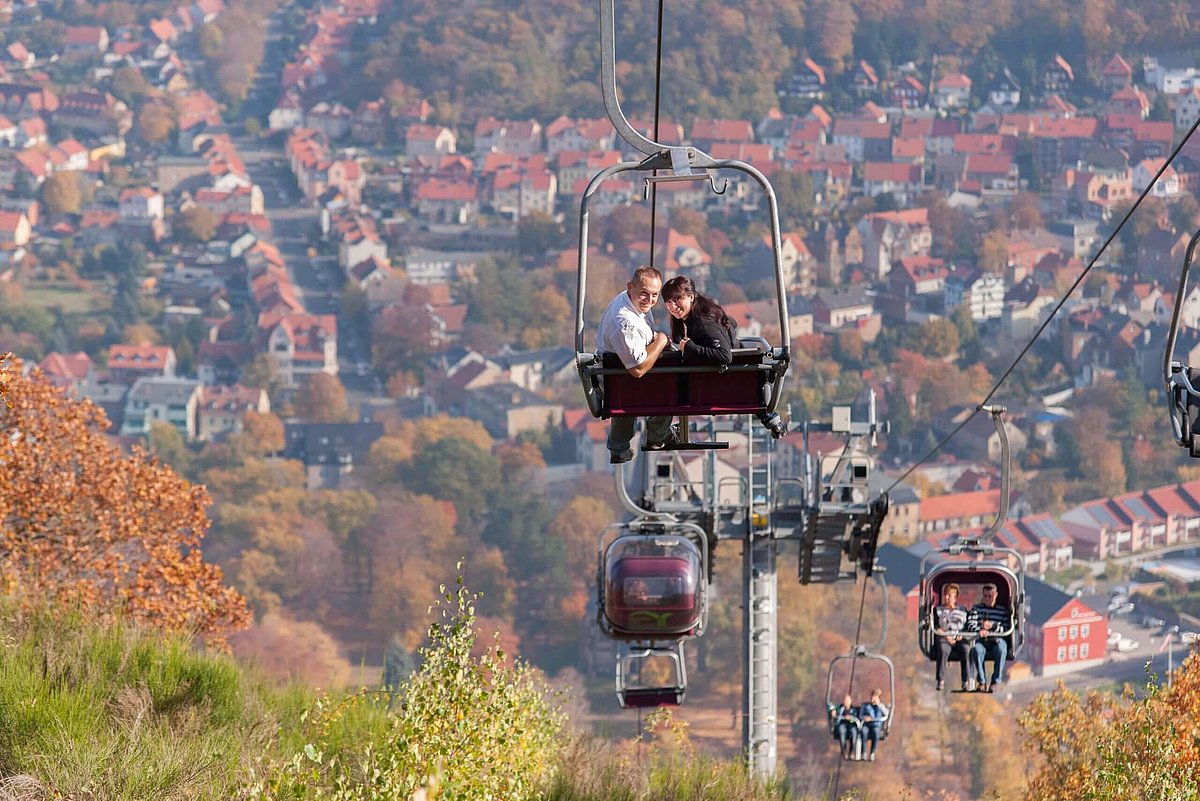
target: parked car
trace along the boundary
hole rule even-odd
[[[1119,652],[1126,653],[1134,651],[1140,647],[1140,643],[1138,641],[1126,638],[1121,638],[1117,643],[1116,648]]]
[[[1200,633],[1193,631],[1184,631],[1180,633],[1180,639],[1182,643],[1188,644],[1192,644],[1199,640],[1200,640]]]
[[[1131,602],[1127,602],[1114,608],[1110,607],[1108,611],[1113,616],[1129,614],[1135,611],[1135,605]]]
[[[1147,615],[1142,618],[1141,625],[1146,628],[1160,628],[1166,625],[1164,620],[1155,616]]]
[[[1107,646],[1114,649],[1122,639],[1124,639],[1123,635],[1117,631],[1110,631],[1110,632],[1107,638]]]
[[[1115,594],[1110,597],[1108,604],[1108,610],[1111,611],[1128,603],[1129,603],[1129,596],[1126,594]]]

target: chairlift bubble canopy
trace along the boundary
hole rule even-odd
[[[707,582],[704,575],[704,554],[695,540],[680,534],[648,534],[629,532],[615,538],[603,552],[601,592],[603,602],[601,626],[606,635],[618,639],[646,640],[698,636],[705,623]]]

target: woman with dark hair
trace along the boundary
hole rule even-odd
[[[671,338],[683,355],[684,364],[730,364],[732,360],[732,349],[736,340],[733,322],[722,307],[714,300],[697,292],[691,279],[685,276],[676,276],[663,285],[662,296],[670,316]]]
[[[671,339],[681,352],[684,364],[709,365],[729,365],[732,361],[732,350],[739,345],[733,321],[718,302],[696,291],[693,281],[685,276],[676,276],[662,285],[661,296],[670,315]],[[786,432],[786,427],[778,413],[759,414],[760,421],[776,438]]]

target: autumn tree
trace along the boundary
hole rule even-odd
[[[836,73],[841,71],[843,60],[853,54],[853,39],[857,22],[857,16],[850,2],[846,0],[832,0],[817,7],[819,13],[815,23],[815,30],[817,37],[816,45],[828,68]]]
[[[205,512],[209,499],[204,488],[188,484],[174,470],[138,451],[126,456],[103,438],[108,425],[104,413],[92,404],[68,399],[36,371],[25,377],[14,371],[7,395],[12,407],[0,408],[0,422],[8,445],[0,465],[0,555],[6,580],[30,598],[47,597],[69,602],[100,617],[120,612],[130,618],[159,628],[194,632],[215,643],[250,621],[242,595],[224,584],[220,568],[206,562],[200,546],[210,524]]]
[[[50,212],[56,214],[78,214],[83,200],[83,196],[77,174],[73,171],[55,172],[44,180],[41,190],[42,200]]]
[[[175,219],[172,224],[175,234],[186,241],[205,243],[211,240],[216,235],[217,219],[213,212],[206,207],[195,205],[180,213]]]
[[[1120,442],[1111,434],[1112,420],[1108,410],[1092,405],[1080,408],[1069,424],[1080,460],[1075,468],[1084,479],[1094,482],[1097,492],[1106,495],[1116,495],[1125,491],[1127,477]]]
[[[1092,691],[1082,696],[1067,689],[1061,682],[1054,691],[1037,697],[1020,716],[1019,721],[1033,770],[1024,796],[1045,801],[1074,801],[1087,798],[1136,798],[1145,801],[1169,801],[1200,796],[1200,657],[1194,652],[1173,675],[1170,688],[1147,684],[1142,698],[1135,698],[1132,691],[1117,695]]]
[[[339,584],[343,575],[341,553],[334,536],[321,516],[314,514],[308,504],[314,502],[302,484],[254,493],[238,503],[224,503],[220,509],[221,537],[226,543],[236,543],[228,560],[239,587],[259,610],[278,610],[284,606],[311,616],[325,607],[329,587]]]
[[[518,225],[518,250],[523,256],[540,258],[549,251],[560,249],[564,246],[565,237],[562,224],[546,213],[535,210],[522,217]]]
[[[453,504],[426,496],[400,492],[383,499],[374,520],[364,533],[363,542],[366,549],[366,568],[369,580],[368,620],[378,635],[386,640],[395,639],[409,649],[417,647],[428,621],[426,597],[436,590],[436,577],[451,564],[460,545],[455,532],[457,517]]]
[[[1001,230],[993,230],[984,235],[981,241],[978,262],[979,269],[998,275],[1003,275],[1007,268],[1009,259],[1008,247],[1010,238]]]
[[[450,437],[418,449],[402,473],[405,485],[413,491],[453,502],[461,515],[470,518],[480,518],[489,506],[488,494],[499,487],[501,475],[498,461],[493,455],[469,441],[456,437]]]
[[[243,416],[243,431],[249,441],[260,454],[266,455],[282,451],[286,445],[284,425],[277,416],[269,412],[262,413],[249,409]]]
[[[959,333],[958,328],[953,321],[943,318],[934,318],[923,324],[918,331],[916,338],[916,350],[932,358],[940,358],[950,356],[957,352],[959,345]]]
[[[1041,211],[1041,200],[1037,194],[1029,192],[1020,192],[1013,197],[1009,210],[1011,225],[1014,230],[1032,230],[1043,227],[1043,217]]]
[[[352,421],[354,416],[347,402],[345,389],[337,376],[322,372],[314,375],[301,387],[296,399],[296,412],[302,419],[312,422],[327,423]]]
[[[136,99],[147,94],[150,90],[150,86],[140,69],[132,66],[125,66],[116,70],[111,77],[110,88],[113,95],[128,105],[132,105]]]
[[[165,103],[155,101],[144,103],[138,113],[137,120],[137,131],[140,138],[148,144],[159,144],[166,141],[176,125],[176,119],[174,111]]]
[[[282,377],[280,376],[276,360],[270,354],[260,353],[243,370],[242,381],[245,385],[266,390],[269,397],[274,398],[282,386]]]
[[[781,227],[786,230],[806,225],[814,208],[814,188],[811,174],[806,171],[781,171],[772,177],[772,186],[776,194]]]

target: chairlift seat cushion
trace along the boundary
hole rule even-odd
[[[616,354],[604,354],[601,363],[602,369],[620,372],[593,373],[593,378],[601,384],[603,401],[602,416],[615,417],[666,415],[744,414],[766,412],[770,399],[769,385],[773,379],[772,369],[767,363],[769,355],[756,348],[734,349],[731,368],[722,372],[711,366],[685,366],[681,352],[664,353],[650,371],[640,378],[628,375]],[[694,368],[681,371],[670,370],[681,367]]]
[[[622,708],[649,708],[665,706],[679,706],[682,702],[686,691],[682,688],[670,687],[666,688],[638,689],[626,690],[619,696]]]

